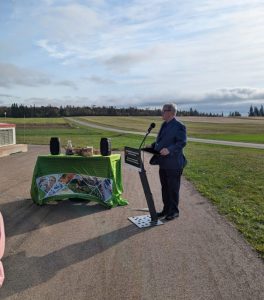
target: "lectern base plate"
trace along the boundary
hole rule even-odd
[[[138,227],[140,228],[144,228],[154,226],[162,225],[164,223],[159,220],[155,221],[151,221],[151,216],[149,215],[144,215],[140,216],[130,217],[128,219]]]

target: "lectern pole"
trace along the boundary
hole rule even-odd
[[[158,219],[157,215],[152,194],[151,191],[147,177],[145,168],[143,162],[141,158],[141,151],[142,150],[129,147],[125,147],[125,162],[130,165],[134,167],[138,170],[141,182],[144,192],[148,207],[150,215],[146,215],[131,217],[127,218],[133,223],[140,228],[141,228],[153,226],[164,224]]]
[[[153,222],[157,222],[158,220],[158,219],[154,203],[152,194],[150,188],[146,173],[143,162],[142,163],[142,170],[139,172],[140,178],[143,188],[146,199],[150,214],[152,223]]]

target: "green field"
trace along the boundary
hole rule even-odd
[[[66,122],[64,118],[0,118],[0,123],[11,123],[16,124],[19,126],[24,126],[24,123],[26,126],[33,125],[48,125],[67,124],[67,120]]]
[[[179,117],[187,127],[187,132],[189,137],[241,142],[264,143],[264,118],[259,118],[255,120],[251,118],[237,119],[233,118],[234,122],[230,122],[231,118],[218,118],[217,124],[214,120],[217,118],[200,118],[201,121],[197,121],[197,118]],[[73,123],[73,125],[63,118],[16,118],[8,119],[0,118],[0,122],[9,122],[17,124],[17,129],[18,137],[23,136],[22,140],[18,139],[18,141],[30,143],[34,142],[35,136],[31,137],[31,130],[40,130],[40,136],[44,137],[42,131],[46,131],[50,135],[54,131],[55,136],[58,132],[55,129],[73,129],[77,127]],[[150,123],[155,122],[156,126],[152,132],[156,134],[162,121],[161,117],[107,117],[80,117],[76,119],[100,125],[131,131],[138,131],[145,132],[149,126]],[[47,144],[47,139],[42,140],[39,136],[35,143]],[[74,136],[78,145],[83,142],[83,138]],[[68,134],[62,131],[63,144],[68,137],[63,137]],[[114,135],[107,132],[108,135]]]
[[[185,150],[188,160],[188,164],[184,172],[186,178],[194,184],[199,192],[205,196],[215,204],[219,212],[231,220],[252,246],[264,257],[264,187],[263,183],[264,173],[264,150],[223,146],[189,142]],[[101,137],[108,137],[112,139],[112,148],[123,150],[124,146],[138,147],[143,136],[116,133],[72,124],[64,119],[58,118],[54,119],[0,119],[1,122],[17,123],[17,143],[40,144],[49,144],[50,137],[56,136],[60,137],[62,145],[66,145],[67,140],[71,139],[74,146],[92,146],[98,149]],[[251,138],[256,138],[255,142],[262,142],[262,123],[258,124],[253,122],[243,124],[225,124],[189,121],[184,120],[188,130],[188,134],[196,137],[219,138],[220,132],[216,129],[221,126],[221,133],[224,129],[225,134],[220,137],[225,140],[228,135],[233,138],[237,135],[240,139],[246,126]],[[152,121],[157,123],[157,130],[161,121],[161,118],[121,117],[116,118],[110,117],[87,117],[88,121],[100,124],[144,132]],[[148,137],[147,143],[153,141],[154,137]]]
[[[68,140],[71,140],[74,147],[95,146],[93,147],[99,149],[100,143],[100,139],[103,137],[111,138],[112,146],[113,150],[123,149],[124,145],[129,145],[132,147],[138,147],[143,137],[132,134],[122,134],[114,132],[96,129],[77,125],[62,118],[43,118],[27,119],[19,118],[7,119],[5,120],[0,118],[0,122],[7,122],[17,124],[16,130],[17,138],[17,143],[35,144],[42,145],[48,145],[51,137],[60,137],[62,148],[66,146]]]
[[[157,134],[159,126],[163,120],[159,117],[122,117],[124,116],[112,117],[104,116],[102,117],[79,117],[78,119],[82,121],[85,121],[99,125],[115,128],[120,129],[132,131],[139,131],[143,132],[147,130],[150,124],[150,123],[154,122],[156,123],[156,127],[151,131]]]
[[[254,124],[239,123],[237,124],[225,124],[207,123],[189,122],[185,122],[188,132],[189,136],[199,138],[220,140],[240,142],[260,143],[264,143],[264,121],[262,125],[258,123]]]
[[[207,122],[188,121],[188,117],[178,117],[186,125],[188,136],[198,138],[212,139],[221,140],[241,142],[260,143],[264,143],[264,119],[249,120],[245,119],[233,119],[237,122],[231,123],[226,123],[231,119],[225,118],[219,118],[219,123],[210,122],[210,118],[206,118]],[[157,126],[152,130],[156,134],[162,121],[161,117],[79,117],[78,119],[100,125],[110,126],[114,128],[131,130],[142,131],[146,130],[151,122],[155,122]]]

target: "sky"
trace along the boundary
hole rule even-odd
[[[0,0],[0,106],[9,106],[13,103],[38,106],[45,105],[103,106],[160,108],[164,103],[175,102],[180,110],[196,109],[202,112],[227,113],[237,111],[246,115],[251,105],[259,107],[264,103],[264,0],[96,0]]]

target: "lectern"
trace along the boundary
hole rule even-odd
[[[134,167],[138,170],[141,182],[144,192],[148,207],[150,215],[144,215],[127,218],[140,228],[143,228],[153,226],[162,225],[163,223],[158,219],[153,198],[147,177],[145,168],[141,156],[141,148],[145,140],[151,129],[149,129],[142,142],[139,149],[129,147],[125,147],[125,163],[126,163]]]

